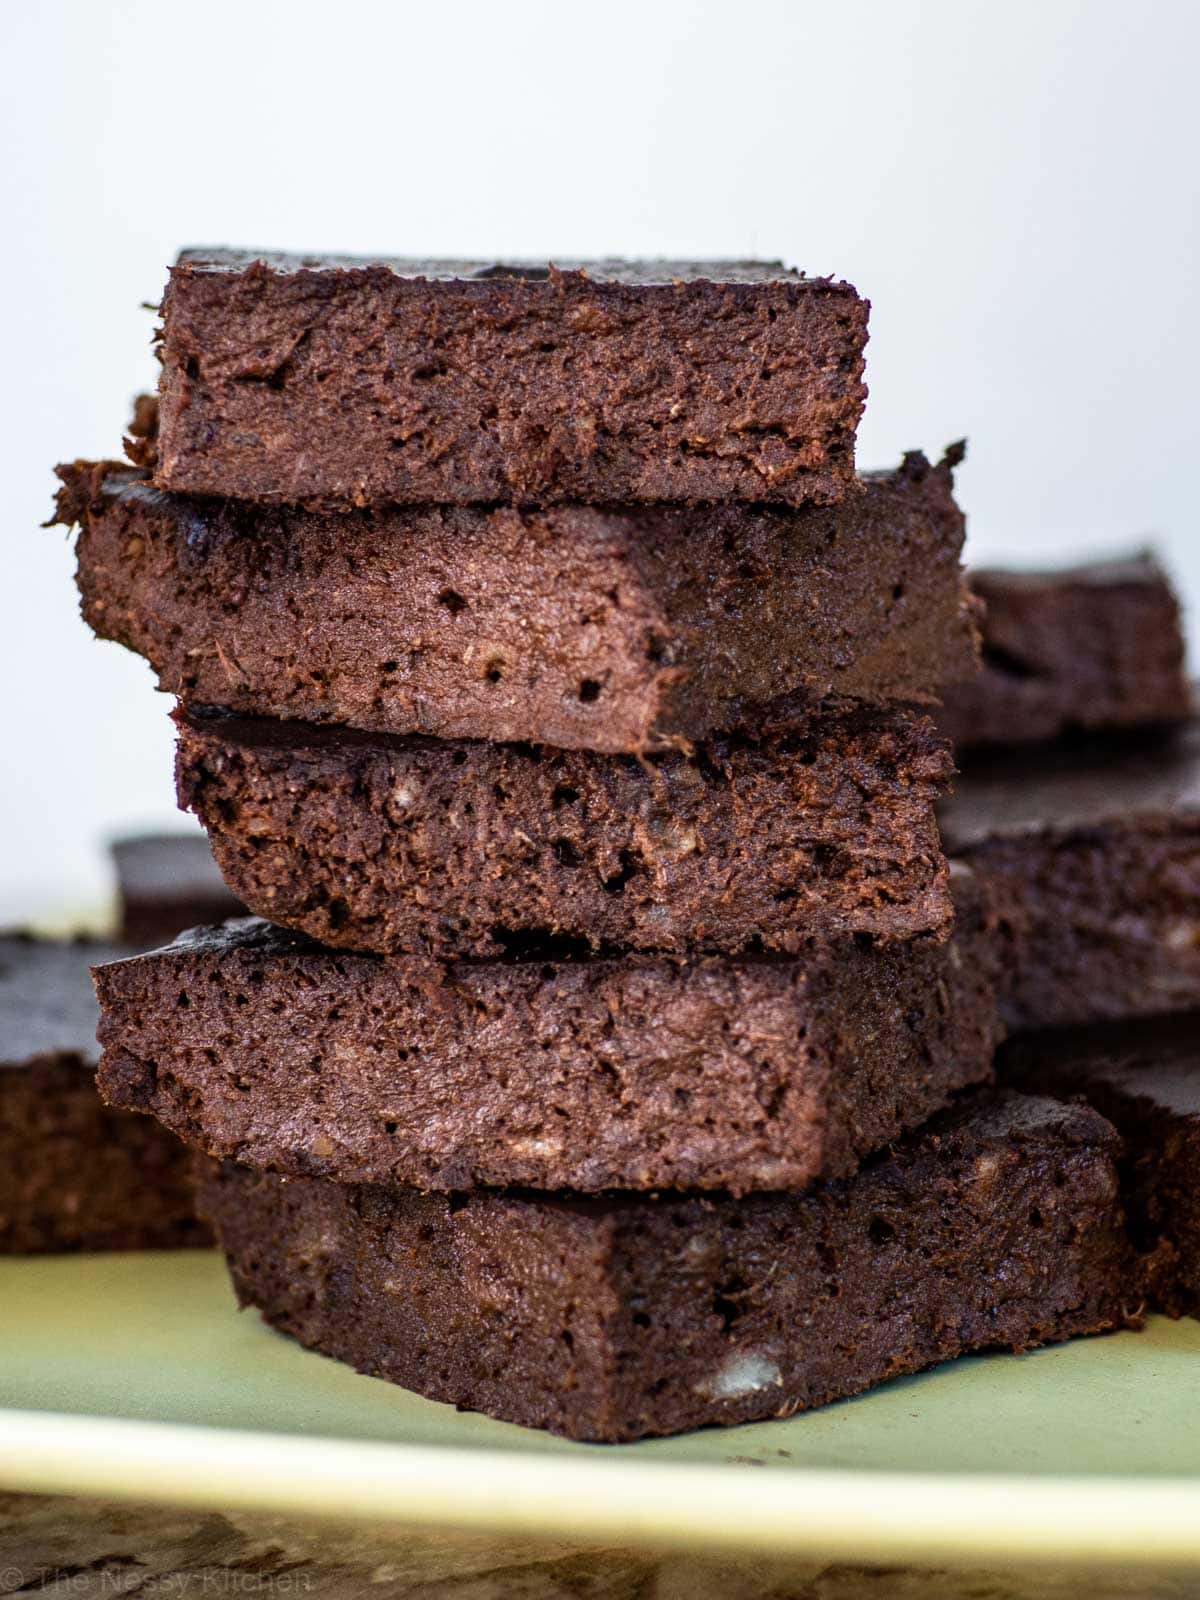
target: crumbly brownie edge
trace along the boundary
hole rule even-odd
[[[290,720],[333,722],[377,731],[526,741],[615,752],[674,747],[722,726],[797,725],[830,693],[873,702],[930,701],[941,683],[975,669],[976,635],[959,567],[964,521],[952,497],[953,449],[937,467],[913,451],[896,472],[869,475],[854,505],[797,513],[726,504],[697,511],[561,507],[538,513],[431,508],[329,517],[162,496],[134,474],[87,462],[61,467],[57,518],[79,526],[77,579],[86,619],[96,632],[147,656],[164,688],[189,702]]]

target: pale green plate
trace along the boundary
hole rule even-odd
[[[646,1541],[862,1561],[976,1562],[1027,1559],[1200,1563],[1200,1323],[1153,1319],[1145,1332],[1084,1341],[1027,1356],[968,1359],[795,1419],[620,1447],[580,1446],[434,1404],[308,1353],[268,1331],[255,1314],[237,1314],[217,1256],[187,1253],[0,1260],[0,1407],[0,1484],[11,1489],[115,1495],[193,1504],[393,1519],[404,1523],[609,1542]]]

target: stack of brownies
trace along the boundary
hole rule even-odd
[[[615,1439],[790,1413],[975,1347],[1028,1345],[1125,1322],[1129,1262],[1111,1125],[1086,1107],[989,1087],[1005,944],[972,870],[947,868],[934,809],[951,771],[948,747],[919,708],[975,665],[974,613],[959,570],[963,523],[951,493],[956,449],[935,466],[915,452],[891,473],[854,476],[868,307],[848,285],[758,264],[529,266],[347,261],[190,252],[174,268],[163,306],[161,413],[140,406],[128,466],[79,463],[61,470],[60,519],[78,525],[83,612],[97,633],[141,652],[178,701],[180,798],[202,818],[229,886],[259,918],[195,931],[156,953],[99,968],[103,1092],[115,1106],[148,1111],[204,1154],[200,1191],[242,1299],[306,1344],[435,1397],[583,1438]]]

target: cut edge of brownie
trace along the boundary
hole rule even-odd
[[[853,490],[853,441],[867,393],[862,374],[868,307],[849,284],[723,263],[724,281],[711,276],[713,265],[595,263],[596,274],[573,266],[466,263],[410,263],[280,255],[243,255],[197,247],[172,267],[160,310],[161,420],[157,473],[162,486],[193,493],[336,508],[389,503],[778,500],[785,503],[832,502]],[[386,331],[378,341],[353,337],[366,323]]]

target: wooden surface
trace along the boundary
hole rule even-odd
[[[420,1596],[448,1600],[728,1600],[1002,1600],[1194,1600],[1200,1600],[1200,1573],[919,1571],[692,1559],[685,1556],[413,1533],[400,1529],[303,1524],[276,1517],[182,1511],[90,1500],[0,1495],[0,1595],[74,1596],[86,1600],[132,1595],[169,1597],[312,1596],[314,1600],[389,1599]]]

